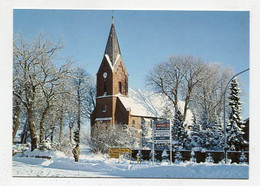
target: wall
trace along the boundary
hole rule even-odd
[[[209,151],[214,161],[214,163],[219,163],[224,157],[224,153],[220,151]],[[239,158],[241,154],[241,152],[228,152],[228,158],[232,160],[232,163],[239,163]],[[205,158],[207,157],[207,152],[203,153],[204,152],[195,152],[195,156],[197,160],[197,163],[204,162],[205,162]],[[186,150],[188,151],[178,151],[181,152],[184,159],[184,161],[189,161],[191,156],[190,157],[191,151]],[[149,150],[142,150],[142,159],[145,160],[149,160],[149,155],[151,151]],[[156,151],[157,155],[156,154],[156,159],[160,161],[162,160],[161,155],[163,151]],[[136,156],[138,152],[138,150],[132,150],[132,156],[136,161]],[[249,153],[247,150],[245,153],[247,160],[246,162],[249,162]],[[172,155],[172,159],[174,163],[175,159],[174,157],[176,152],[173,152]],[[170,156],[170,152],[168,151],[167,152]]]

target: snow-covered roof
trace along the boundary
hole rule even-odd
[[[105,56],[110,67],[113,72],[114,70],[114,69],[119,60],[120,56],[120,54],[117,54],[116,61],[115,59],[114,66],[112,63],[108,54],[105,54]]]
[[[110,117],[106,117],[108,118],[96,118],[95,121],[106,121],[104,120],[108,121],[113,119]]]
[[[159,118],[163,116],[163,111],[167,104],[168,108],[174,113],[174,109],[172,105],[173,104],[170,104],[166,97],[161,94],[155,93],[150,91],[146,91],[138,89],[131,89],[130,87],[129,92],[129,97],[122,96],[118,96],[120,100],[124,106],[127,110],[131,110],[131,115],[137,116],[150,117],[154,117]],[[187,111],[186,123],[191,123],[192,119],[192,114],[190,110]],[[179,104],[179,108],[182,113],[184,109],[184,102],[180,100]]]

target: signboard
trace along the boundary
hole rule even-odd
[[[163,130],[161,131],[156,131],[154,132],[154,136],[169,136],[170,134],[169,130]]]
[[[155,143],[170,143],[170,121],[164,120],[160,121],[154,121],[153,125],[154,127],[153,138]]]
[[[170,136],[165,136],[167,137],[162,136],[164,137],[154,137],[154,140],[157,140],[155,141],[160,140],[168,140],[169,141],[170,140]]]
[[[166,145],[166,144],[170,146],[170,163],[172,163],[172,151],[171,134],[171,121],[166,120],[163,120],[159,121],[154,121],[153,124],[153,135],[152,152],[152,161],[154,166],[154,155],[155,157],[154,146],[156,144],[161,143]]]
[[[132,150],[128,148],[110,148],[109,151],[109,157],[112,158],[119,158],[121,154],[127,154],[127,153],[131,155],[132,154]]]

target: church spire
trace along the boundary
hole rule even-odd
[[[105,52],[104,56],[106,53],[109,57],[111,61],[111,62],[113,66],[115,62],[118,55],[118,54],[121,55],[120,49],[116,33],[114,23],[114,17],[112,13],[112,22],[109,35],[107,42],[106,49],[105,48]]]

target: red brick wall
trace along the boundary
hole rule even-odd
[[[106,81],[107,92],[107,95],[113,95],[113,88],[112,90],[113,84],[113,77],[111,68],[108,63],[106,58],[104,57],[101,64],[97,74],[97,96],[103,96],[104,94],[104,85]],[[107,73],[107,77],[105,78],[103,77],[103,73],[105,72]]]
[[[129,121],[129,113],[125,108],[121,102],[119,98],[117,98],[116,101],[115,117],[115,123],[119,124],[119,123],[128,125]]]
[[[100,98],[97,98],[96,105],[96,109],[95,107],[96,113],[96,118],[103,118],[112,117],[113,103],[113,98],[111,97],[104,97]],[[103,108],[106,104],[107,108],[107,111],[105,112],[103,112]]]
[[[114,95],[119,93],[120,92],[119,89],[119,82],[121,82],[121,94],[126,95],[128,95],[128,75],[124,65],[121,58],[120,57],[118,64],[117,64],[115,69],[114,72],[113,85],[114,83],[113,90]]]

